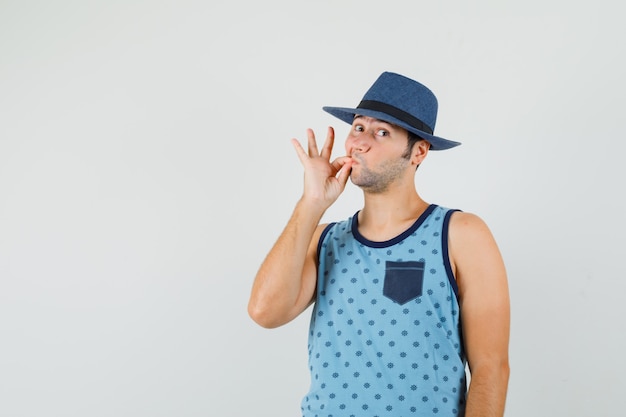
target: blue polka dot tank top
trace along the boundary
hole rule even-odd
[[[357,216],[329,225],[322,234],[318,247],[319,269],[316,301],[312,312],[308,344],[311,385],[301,404],[303,417],[351,417],[463,416],[466,391],[465,359],[461,334],[457,288],[451,269],[447,249],[447,234],[450,215],[454,211],[435,205],[431,205],[410,228],[396,238],[383,242],[369,241],[359,234]]]

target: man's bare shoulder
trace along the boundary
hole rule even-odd
[[[316,228],[313,234],[310,245],[309,250],[310,255],[317,258],[317,252],[320,241],[324,232],[328,227],[331,223],[320,223]]]
[[[449,228],[449,252],[451,264],[456,277],[459,284],[462,284],[464,276],[474,275],[485,268],[489,269],[495,267],[501,270],[501,266],[502,261],[497,244],[489,228],[484,220],[476,214],[464,212],[456,212],[451,216]]]
[[[456,237],[463,239],[479,238],[485,234],[492,236],[487,225],[483,219],[477,215],[473,213],[460,211],[456,211],[451,215],[449,229],[450,233]]]

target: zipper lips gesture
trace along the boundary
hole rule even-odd
[[[339,157],[331,162],[330,159],[334,143],[334,129],[329,127],[326,139],[322,148],[321,153],[318,149],[314,133],[312,129],[307,129],[308,147],[308,154],[303,148],[297,139],[292,139],[292,143],[304,168],[304,186],[303,199],[319,206],[324,210],[334,203],[339,196],[344,190],[351,171],[352,158],[347,156]]]

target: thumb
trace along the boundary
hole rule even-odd
[[[350,175],[351,171],[352,159],[350,158],[346,158],[348,159],[345,159],[343,164],[341,168],[338,172],[337,175],[337,179],[342,188],[344,188]]]

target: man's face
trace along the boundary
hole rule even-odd
[[[347,155],[352,157],[353,161],[350,180],[365,191],[372,193],[380,193],[388,190],[391,185],[400,181],[414,181],[414,171],[411,167],[410,157],[403,156],[406,152],[408,134],[406,130],[394,125],[373,118],[356,115],[345,144]]]

